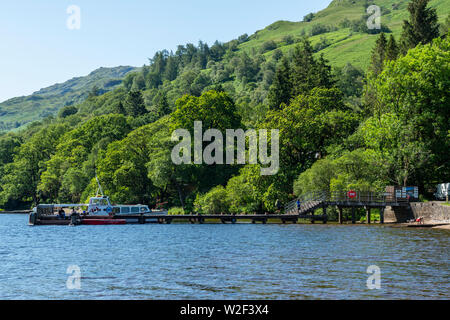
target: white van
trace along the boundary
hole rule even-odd
[[[434,194],[435,198],[439,200],[446,200],[446,197],[450,196],[450,183],[443,183],[438,185],[437,184],[436,191]]]

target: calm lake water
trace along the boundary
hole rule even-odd
[[[182,224],[160,225],[88,226],[67,227],[63,226],[27,226],[27,215],[0,215],[0,299],[374,299],[450,299],[450,278],[449,263],[450,233],[444,230],[391,228],[382,226],[292,225],[213,224],[198,225]],[[369,290],[366,285],[369,275],[365,272],[370,265],[377,265],[381,270],[381,290]],[[69,265],[78,265],[81,271],[81,290],[69,290],[66,286]]]

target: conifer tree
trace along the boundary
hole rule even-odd
[[[146,107],[145,106],[143,97],[141,91],[130,91],[128,94],[127,98],[125,100],[124,107],[128,115],[135,116],[139,116],[144,114],[147,113]]]
[[[314,52],[312,47],[308,39],[304,38],[299,46],[295,47],[292,58],[292,68],[291,72],[292,90],[292,96],[294,97],[304,93],[308,92],[315,87],[315,80],[314,82],[315,74],[316,62],[313,56]]]
[[[404,20],[402,38],[402,50],[404,54],[410,49],[415,47],[419,44],[426,44],[431,42],[435,38],[439,36],[439,27],[436,9],[427,7],[430,0],[412,0],[407,7],[410,14],[409,21]]]
[[[399,48],[396,41],[394,36],[392,35],[391,35],[388,41],[386,49],[386,60],[390,61],[395,60],[398,58],[399,52]]]
[[[160,96],[159,100],[156,107],[157,111],[159,117],[163,117],[165,115],[169,114],[171,110],[168,102],[166,93],[162,93]]]
[[[377,76],[381,73],[383,69],[384,63],[386,57],[387,41],[384,33],[381,33],[376,42],[375,46],[372,50],[371,63],[369,70],[372,74],[372,75],[376,77]]]
[[[273,82],[269,90],[268,96],[269,106],[272,109],[279,109],[282,103],[288,104],[291,97],[292,86],[290,76],[290,68],[288,60],[286,57],[283,57],[280,62],[278,66],[274,77]]]
[[[114,113],[126,115],[126,111],[124,107],[122,102],[120,102],[115,106],[114,111]]]

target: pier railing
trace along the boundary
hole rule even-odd
[[[373,205],[377,204],[381,205],[386,203],[387,205],[396,203],[407,202],[407,199],[397,198],[394,193],[384,192],[355,191],[351,193],[348,191],[313,191],[305,194],[296,199],[293,200],[285,206],[285,214],[303,214],[312,210],[325,203],[330,204],[348,204],[352,205],[361,204]],[[298,201],[300,201],[300,209],[298,205]]]

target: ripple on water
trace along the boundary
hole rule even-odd
[[[422,229],[404,229],[381,227],[321,225],[193,225],[183,224],[161,225],[89,226],[70,227],[52,226],[28,227],[25,215],[1,215],[0,220],[0,299],[374,299],[450,299],[449,276],[449,234],[440,230]],[[367,290],[366,283],[368,275],[366,271],[371,264],[381,267],[382,288],[378,290]],[[68,278],[67,269],[69,265],[78,265],[81,270],[81,290],[67,290],[66,283]]]

